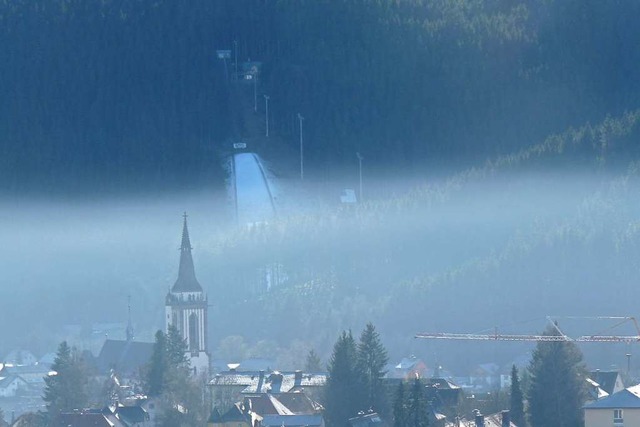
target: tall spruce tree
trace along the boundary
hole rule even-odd
[[[167,347],[165,334],[162,331],[158,330],[155,335],[155,341],[151,358],[146,368],[145,390],[148,395],[154,397],[158,396],[164,391],[166,374],[169,368],[169,364],[167,354]]]
[[[378,413],[385,414],[389,412],[387,396],[382,385],[382,379],[386,372],[384,369],[388,361],[388,356],[386,350],[381,342],[379,335],[372,323],[368,323],[361,334],[357,350],[357,355],[358,367],[363,376],[363,383],[365,394],[365,405],[367,409],[372,409]]]
[[[362,374],[358,369],[356,344],[351,332],[344,331],[335,343],[332,355],[328,365],[329,376],[325,392],[325,417],[328,427],[345,427],[349,425],[348,419],[357,415],[359,411],[364,410],[365,399],[363,389]]]
[[[190,362],[189,358],[187,356],[187,346],[179,331],[175,325],[171,324],[168,329],[166,336],[166,349],[168,362],[171,367],[182,369],[189,368]]]
[[[69,347],[65,340],[59,346],[53,363],[51,369],[56,374],[46,376],[44,380],[45,382],[45,387],[43,399],[46,403],[49,414],[54,416],[63,411],[70,411],[84,408],[88,402],[88,395],[87,390],[88,376],[84,362],[76,350]]]
[[[321,370],[321,362],[320,358],[317,354],[314,349],[311,349],[306,357],[305,366],[305,370],[308,372],[317,372]]]
[[[525,419],[523,395],[521,388],[518,370],[514,364],[511,371],[510,398],[510,412],[511,418],[516,425],[521,427],[525,427]]]
[[[164,427],[202,425],[207,416],[201,386],[191,375],[190,362],[186,354],[187,347],[185,342],[177,329],[171,324],[166,335],[161,331],[157,331],[152,355],[146,369],[146,387],[148,395],[159,398],[160,412],[157,419],[157,425]]]
[[[424,386],[419,378],[415,378],[411,386],[408,397],[407,408],[407,427],[425,427],[429,426],[429,406],[426,397]]]
[[[397,389],[394,401],[393,408],[393,423],[394,427],[408,427],[407,412],[407,406],[406,408],[407,400],[405,396],[404,383],[405,382],[401,381]]]
[[[8,426],[8,422],[5,419],[5,417],[3,409],[0,406],[0,427],[6,427]]]
[[[574,343],[567,341],[547,342],[539,341],[536,346],[528,369],[530,374],[530,382],[527,395],[529,420],[532,427],[581,427],[583,423],[583,412],[582,407],[587,397],[585,380],[587,372],[583,363],[582,353]],[[561,336],[557,326],[548,326],[543,334],[549,336]]]

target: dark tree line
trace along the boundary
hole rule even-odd
[[[357,416],[360,412],[365,413],[370,410],[386,416],[389,411],[389,404],[381,380],[386,373],[385,366],[388,360],[387,353],[374,326],[369,322],[362,332],[358,343],[353,337],[351,332],[344,331],[335,343],[327,368],[329,375],[325,392],[325,418],[328,425],[334,427],[349,426],[348,419]]]
[[[45,385],[43,399],[46,404],[48,414],[50,418],[54,418],[62,412],[67,412],[85,408],[89,401],[88,394],[88,370],[82,358],[77,349],[69,347],[66,341],[59,345],[54,362],[51,366],[51,371],[56,373],[44,377]]]
[[[189,426],[202,424],[207,414],[207,409],[204,400],[204,382],[200,383],[198,378],[193,376],[187,354],[187,346],[176,327],[172,324],[166,334],[161,331],[157,331],[151,358],[144,370],[144,386],[146,394],[157,399],[161,410],[158,423],[162,426]],[[186,408],[181,411],[177,408]]]
[[[368,164],[420,169],[427,162],[468,159],[516,150],[565,127],[637,107],[639,85],[634,72],[640,53],[636,42],[640,31],[633,20],[640,8],[636,2],[581,0],[550,2],[540,0],[443,2],[439,1],[343,0],[334,1],[194,0],[81,1],[77,0],[10,0],[0,4],[0,149],[0,171],[8,189],[20,190],[31,186],[75,189],[94,184],[103,189],[160,188],[221,180],[216,153],[226,145],[231,129],[229,93],[221,63],[215,56],[215,49],[233,49],[237,40],[239,60],[254,59],[265,63],[260,90],[272,96],[273,132],[295,146],[297,112],[306,116],[309,168],[335,168],[353,161],[356,150],[365,153]]]
[[[393,427],[428,427],[430,424],[430,410],[425,393],[425,386],[419,378],[416,378],[410,382],[408,393],[405,389],[406,387],[405,382],[400,383],[397,390],[393,406]]]

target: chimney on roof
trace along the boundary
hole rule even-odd
[[[485,427],[484,418],[484,417],[479,410],[476,409],[474,412],[475,427]]]
[[[281,388],[283,379],[283,375],[279,372],[275,371],[270,375],[269,380],[271,387],[271,393],[277,394],[281,392]]]
[[[302,376],[302,371],[300,370],[296,370],[295,373],[294,386],[297,387],[301,386]]]
[[[259,379],[256,391],[257,393],[261,393],[262,391],[262,387],[263,387],[265,371],[264,370],[260,370],[259,373]]]
[[[502,427],[510,427],[511,424],[510,419],[510,411],[508,410],[503,410],[501,413],[501,421]]]

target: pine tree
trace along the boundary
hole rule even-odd
[[[523,427],[525,427],[525,419],[523,398],[523,394],[521,388],[518,370],[514,364],[511,371],[510,400],[510,412],[511,418],[516,425]]]
[[[404,383],[405,382],[401,381],[398,387],[395,398],[393,407],[393,411],[394,427],[408,427],[406,402],[407,403],[404,390]]]
[[[5,419],[4,412],[2,408],[0,406],[0,427],[7,427],[8,425],[7,421]]]
[[[579,427],[583,425],[583,412],[582,408],[587,396],[585,386],[586,370],[583,363],[581,352],[574,343],[566,341],[540,342],[536,345],[531,362],[529,366],[530,380],[528,391],[529,422],[532,427]],[[550,336],[561,336],[556,325],[546,329],[543,334]]]
[[[47,409],[50,415],[55,415],[63,411],[70,411],[76,409],[81,409],[86,406],[88,399],[87,390],[88,376],[83,362],[77,352],[69,347],[65,340],[59,346],[54,362],[50,369],[56,373],[45,377],[45,387],[43,399],[47,404]]]
[[[161,331],[157,331],[153,352],[146,369],[146,389],[149,396],[159,397],[159,405],[161,410],[158,416],[158,426],[180,426],[201,425],[206,416],[205,406],[201,387],[191,375],[190,364],[186,351],[186,344],[178,330],[172,324],[166,335]],[[176,409],[178,406],[188,409],[184,413]]]
[[[175,325],[171,324],[166,335],[166,349],[169,365],[173,367],[181,369],[185,368],[189,369],[190,361],[187,355],[187,346],[185,341],[178,330]]]
[[[305,366],[305,370],[308,372],[318,372],[322,370],[320,357],[317,354],[314,349],[311,349],[306,357]]]
[[[410,390],[408,397],[407,408],[407,427],[425,427],[429,425],[429,410],[423,385],[419,378],[415,378]]]
[[[155,341],[151,358],[147,366],[146,371],[145,389],[148,395],[154,397],[158,396],[163,392],[165,384],[165,379],[169,366],[167,354],[167,349],[166,338],[163,332],[158,330],[155,335]]]
[[[359,411],[364,410],[363,405],[365,401],[362,384],[362,376],[358,369],[356,344],[351,333],[344,331],[335,344],[328,368],[329,377],[325,391],[325,416],[328,427],[339,427],[348,426],[348,419],[357,415]]]
[[[388,413],[388,406],[387,397],[382,386],[382,379],[386,372],[384,369],[388,361],[387,351],[381,343],[379,335],[372,323],[368,323],[360,336],[357,352],[359,370],[363,375],[363,380],[366,397],[365,405],[368,409],[372,409],[377,412],[384,414]]]

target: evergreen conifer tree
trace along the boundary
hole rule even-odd
[[[365,401],[362,383],[362,376],[358,369],[356,343],[350,331],[344,331],[335,344],[328,368],[329,377],[325,391],[325,417],[328,427],[348,427],[348,419],[357,415],[359,411],[364,410],[363,405]]]
[[[320,357],[317,354],[314,349],[311,349],[307,355],[305,363],[305,370],[308,372],[317,372],[322,370]]]
[[[518,370],[514,364],[511,371],[510,398],[510,413],[512,421],[518,426],[525,427],[525,420],[523,396],[521,388]]]
[[[155,343],[154,343],[152,356],[146,369],[146,393],[150,396],[154,397],[158,396],[163,392],[165,384],[165,377],[167,373],[169,365],[167,354],[167,349],[166,338],[163,332],[158,330],[155,335]]]
[[[406,405],[407,401],[405,395],[404,387],[404,383],[405,382],[401,381],[398,387],[395,397],[393,408],[393,413],[394,427],[408,427],[407,416],[407,410]]]
[[[573,342],[561,341],[546,342],[540,341],[536,345],[531,362],[528,369],[530,374],[530,382],[527,395],[529,420],[532,427],[581,427],[583,423],[583,412],[582,407],[587,397],[585,385],[586,371],[584,366],[581,352]],[[557,325],[548,327],[543,334],[560,336]]]
[[[160,426],[182,426],[201,425],[206,416],[206,411],[202,391],[202,386],[191,375],[190,362],[186,352],[187,348],[185,342],[177,329],[171,324],[166,335],[161,331],[157,331],[153,352],[146,370],[146,388],[149,396],[159,397],[159,405],[161,409],[156,423]]]
[[[0,427],[7,427],[8,425],[7,421],[5,419],[4,412],[2,408],[0,406]]]
[[[69,347],[65,340],[59,345],[57,353],[51,368],[55,373],[54,375],[49,375],[45,377],[45,387],[43,399],[46,403],[49,414],[54,416],[63,411],[71,411],[75,409],[81,409],[85,407],[88,401],[87,387],[88,377],[85,366],[82,360],[75,350]]]
[[[388,357],[387,352],[380,340],[380,337],[372,323],[368,323],[362,333],[358,344],[357,353],[359,370],[363,376],[366,409],[372,409],[377,412],[383,414],[388,413],[388,404],[387,397],[382,386],[382,379],[386,372],[384,369],[388,361]]]
[[[423,385],[419,378],[415,378],[409,392],[407,407],[407,427],[424,427],[429,426],[429,410]]]
[[[189,358],[187,356],[187,344],[174,324],[170,324],[166,336],[166,349],[168,361],[168,364],[172,367],[180,369],[189,368],[190,362]]]

